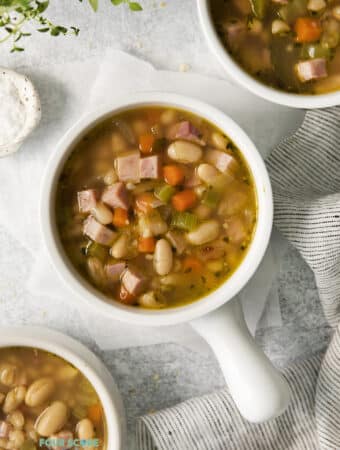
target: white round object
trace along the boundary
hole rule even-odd
[[[321,108],[333,106],[340,104],[340,91],[327,93],[328,94],[311,95],[287,93],[268,86],[249,75],[234,59],[228,52],[223,45],[216,31],[210,12],[210,0],[197,0],[197,4],[200,20],[205,36],[212,51],[217,57],[229,76],[233,78],[235,82],[247,89],[254,94],[271,102],[287,106],[306,109]]]
[[[271,186],[268,173],[262,158],[255,146],[246,134],[233,120],[217,109],[205,103],[195,99],[170,93],[150,93],[132,94],[114,101],[110,105],[90,113],[81,118],[65,135],[54,149],[52,156],[47,166],[44,180],[41,191],[42,195],[40,207],[42,230],[45,243],[53,264],[64,281],[76,294],[75,299],[85,302],[97,312],[114,319],[143,326],[155,326],[172,325],[192,320],[217,308],[235,296],[245,285],[255,272],[262,259],[270,239],[273,217],[273,203]],[[77,142],[99,123],[117,113],[136,108],[153,105],[178,108],[202,117],[222,130],[237,146],[245,159],[252,174],[257,195],[258,205],[258,218],[254,236],[244,259],[238,268],[220,287],[203,298],[189,304],[179,307],[153,311],[128,306],[111,300],[89,283],[75,269],[63,249],[59,239],[55,217],[55,204],[57,184],[65,163]]]
[[[124,450],[126,442],[125,439],[126,434],[125,415],[122,401],[117,387],[113,380],[111,375],[103,364],[92,352],[79,342],[59,332],[46,328],[40,327],[23,326],[19,327],[1,327],[0,332],[0,347],[28,347],[40,349],[54,354],[66,360],[76,367],[90,382],[93,386],[102,404],[106,418],[107,430],[107,450]]]
[[[0,68],[0,121],[1,125],[0,134],[0,157],[6,156],[17,151],[28,136],[37,126],[41,117],[41,108],[39,96],[30,79],[26,76],[5,68]]]

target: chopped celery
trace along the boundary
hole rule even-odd
[[[202,204],[203,204],[211,208],[215,208],[218,204],[220,199],[220,193],[213,189],[208,189],[204,194],[202,200]]]
[[[310,44],[308,45],[304,45],[301,50],[301,57],[305,59],[309,58],[313,59],[314,58],[321,58],[323,57],[327,59],[331,59],[331,56],[332,52],[330,48],[327,48],[319,44]]]
[[[288,3],[280,8],[279,13],[280,18],[289,23],[290,24],[294,22],[298,17],[302,17],[307,14],[307,0],[293,0]]]
[[[176,191],[175,188],[167,184],[164,184],[156,189],[155,192],[155,196],[160,200],[165,203],[168,203]]]
[[[163,151],[167,144],[167,139],[163,138],[159,138],[161,139],[156,139],[153,145],[153,152],[158,152]]]
[[[266,10],[268,5],[268,0],[250,0],[251,5],[253,13],[257,18],[262,19],[265,17]]]
[[[90,256],[99,258],[102,262],[103,261],[107,258],[108,254],[108,249],[103,246],[95,242],[90,241],[87,246],[85,252],[86,256]]]
[[[181,229],[187,231],[191,231],[197,227],[199,221],[197,216],[191,213],[187,212],[176,212],[172,217],[171,226],[175,228]]]

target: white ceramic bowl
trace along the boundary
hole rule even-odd
[[[252,276],[261,262],[270,238],[273,216],[273,205],[270,181],[263,161],[254,145],[238,125],[217,109],[194,99],[168,93],[142,93],[115,100],[111,104],[85,116],[69,130],[56,147],[46,170],[46,176],[43,184],[41,206],[41,220],[44,239],[53,264],[63,279],[73,291],[75,295],[74,300],[83,300],[96,312],[103,314],[113,320],[119,320],[134,325],[152,326],[173,325],[190,321],[196,330],[207,340],[214,350],[234,399],[244,417],[254,422],[267,420],[281,413],[286,407],[289,401],[289,390],[285,382],[254,342],[248,331],[238,302],[230,302],[244,286]],[[148,310],[131,307],[112,301],[89,284],[74,268],[65,253],[59,239],[56,225],[55,208],[56,186],[66,160],[79,140],[98,123],[114,114],[133,108],[154,105],[184,109],[200,116],[214,124],[230,137],[239,148],[248,164],[254,178],[258,204],[258,221],[252,242],[242,263],[232,276],[214,292],[191,304],[172,309],[158,310]]]
[[[116,319],[126,322],[150,326],[171,325],[194,319],[217,308],[237,294],[244,286],[254,273],[261,261],[269,241],[272,225],[273,211],[272,192],[268,174],[263,161],[254,145],[240,127],[222,112],[206,104],[191,98],[184,97],[173,94],[158,93],[134,94],[116,101],[111,104],[87,115],[71,128],[58,144],[48,165],[42,191],[41,214],[42,229],[48,251],[55,267],[61,276],[78,297],[84,300],[99,312]],[[118,302],[114,303],[87,282],[74,268],[65,254],[59,239],[56,227],[55,212],[55,198],[57,182],[66,160],[75,145],[94,125],[115,113],[138,106],[154,105],[169,106],[181,108],[203,117],[217,126],[227,134],[239,148],[248,163],[254,179],[258,200],[258,220],[254,237],[246,256],[240,266],[235,272],[221,287],[204,298],[191,304],[181,307],[163,310],[144,310],[123,305]]]
[[[47,328],[21,326],[23,327],[1,327],[0,332],[0,348],[17,346],[22,347],[31,347],[47,351],[59,356],[69,362],[80,370],[87,378],[91,383],[96,391],[102,403],[105,414],[107,426],[107,450],[125,450],[125,417],[123,405],[119,392],[109,372],[100,360],[89,350],[77,341],[63,334]]]
[[[233,78],[236,82],[253,93],[271,102],[296,108],[312,109],[313,108],[321,108],[338,105],[340,104],[340,91],[318,95],[302,95],[290,93],[286,93],[268,86],[258,81],[247,73],[232,57],[225,48],[221,42],[216,32],[210,12],[210,0],[197,0],[197,4],[201,23],[205,36],[212,51],[217,57],[229,76]]]

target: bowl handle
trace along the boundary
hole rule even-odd
[[[287,383],[282,376],[274,367],[262,350],[257,346],[246,325],[240,301],[234,299],[215,311],[191,322],[193,327],[211,346],[218,360],[233,399],[243,417],[251,422],[258,423],[271,419],[281,414],[288,406],[290,399],[290,391]]]

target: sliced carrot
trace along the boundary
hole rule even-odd
[[[124,227],[128,225],[129,225],[128,213],[127,210],[126,210],[122,208],[116,208],[114,209],[113,218],[113,225],[120,228],[120,227]]]
[[[144,134],[139,137],[139,148],[142,153],[145,154],[151,153],[152,151],[155,140],[155,137],[151,134]]]
[[[155,250],[156,243],[156,239],[154,237],[150,237],[144,238],[145,237],[140,237],[138,243],[138,248],[139,252],[144,253],[153,253]]]
[[[154,208],[155,201],[157,200],[154,195],[150,192],[146,192],[137,196],[135,201],[136,207],[138,210],[146,214],[152,211]]]
[[[100,424],[102,417],[102,409],[99,403],[89,406],[87,415],[90,420],[95,424]]]
[[[176,186],[182,183],[184,179],[185,175],[184,171],[180,166],[176,165],[168,165],[163,167],[163,172],[164,178],[166,182],[167,183],[172,186]]]
[[[197,201],[197,196],[195,192],[196,191],[190,190],[188,190],[190,189],[179,192],[172,197],[172,204],[175,209],[180,212],[185,211],[189,209],[195,205]]]
[[[122,284],[118,286],[117,296],[117,300],[124,304],[129,305],[135,305],[137,301],[137,298],[127,290],[123,284]]]
[[[320,37],[322,32],[322,27],[320,22],[318,19],[309,17],[301,17],[296,20],[294,28],[296,35],[296,41],[300,43],[304,43],[317,41]]]
[[[183,261],[183,268],[184,272],[188,272],[189,271],[198,273],[202,271],[203,267],[202,262],[197,258],[193,256],[187,256]]]

